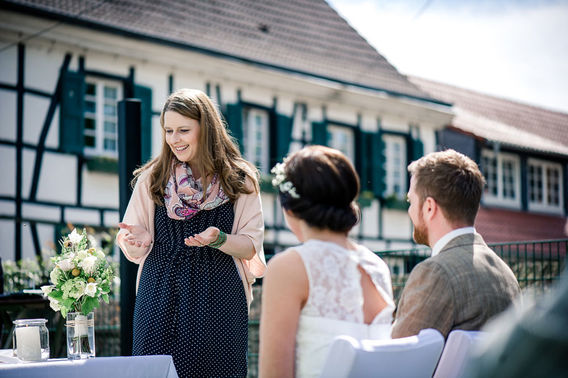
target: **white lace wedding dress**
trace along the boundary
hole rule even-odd
[[[389,339],[394,307],[389,267],[383,261],[362,245],[355,251],[345,249],[337,244],[311,239],[302,245],[293,248],[302,258],[309,281],[309,297],[301,312],[296,339],[296,377],[319,377],[333,339],[340,335],[347,335],[360,339]],[[364,324],[362,288],[360,284],[361,274],[357,268],[359,265],[370,277],[376,288],[387,303],[387,307],[378,314],[370,324]]]

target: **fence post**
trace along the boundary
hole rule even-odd
[[[118,165],[119,171],[119,218],[122,220],[132,193],[130,183],[134,169],[140,165],[142,160],[141,135],[141,100],[128,98],[118,102],[118,141],[119,161]],[[137,271],[137,265],[129,262],[121,252],[120,259],[120,277],[121,281],[120,292],[120,328],[121,356],[132,356],[133,317],[135,298],[135,290]]]

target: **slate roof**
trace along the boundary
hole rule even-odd
[[[410,82],[401,74],[342,18],[338,13],[323,0],[160,0],[2,0],[0,7],[25,13],[58,19],[66,23],[83,25],[169,44],[274,68],[333,80],[341,83],[385,91],[396,96],[412,97],[437,102]]]
[[[552,153],[568,156],[568,114],[484,94],[470,90],[412,76],[409,80],[434,97],[442,101],[453,103],[453,110],[455,114],[452,125],[462,130],[491,141],[496,141],[502,144],[509,145],[539,152]]]

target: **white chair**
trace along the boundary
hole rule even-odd
[[[481,331],[476,331],[454,330],[449,335],[441,357],[435,372],[434,378],[458,378],[463,376],[464,372],[464,368],[469,356],[472,346],[482,338],[486,334]]]
[[[363,340],[359,341],[349,336],[339,336],[333,342],[321,375],[326,378],[367,377],[410,378],[431,378],[444,346],[444,338],[440,332],[434,329],[424,329],[418,335],[398,339],[378,340]]]

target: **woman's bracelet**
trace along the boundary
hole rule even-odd
[[[209,247],[215,248],[219,248],[225,243],[227,239],[227,234],[220,230],[218,236],[216,240],[208,244]]]

